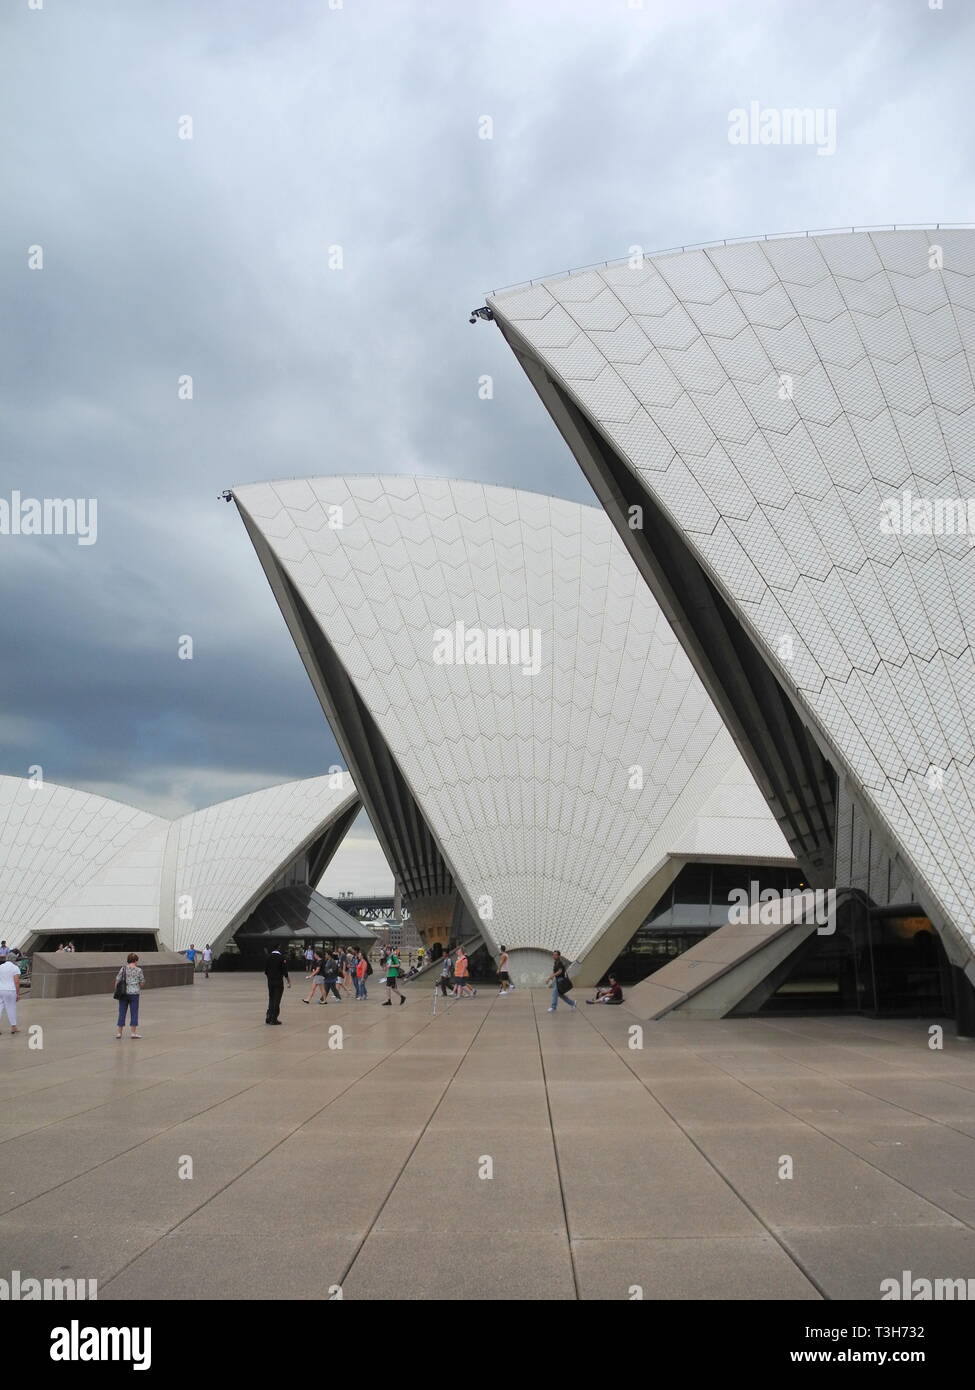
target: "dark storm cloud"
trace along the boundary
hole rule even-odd
[[[409,471],[507,482],[586,500],[592,495],[495,330],[467,324],[467,311],[496,286],[607,258],[731,234],[966,215],[972,204],[972,141],[967,109],[971,19],[965,6],[932,12],[921,0],[859,6],[836,4],[509,4],[347,0],[339,11],[322,4],[49,2],[41,12],[9,6],[3,19],[6,224],[0,240],[0,283],[8,309],[3,340],[4,437],[1,493],[98,498],[98,544],[84,549],[68,538],[0,538],[4,645],[0,769],[15,773],[41,762],[49,779],[98,787],[157,809],[179,809],[328,766],[335,747],[237,515],[216,494],[235,482],[322,472]],[[727,111],[752,101],[837,108],[838,152],[824,159],[808,148],[733,148],[727,141]],[[44,271],[27,271],[27,247],[44,246]],[[177,660],[177,639],[194,637],[194,661]],[[494,377],[494,400],[478,400],[478,377]],[[192,374],[194,400],[178,400],[177,381]],[[177,138],[181,116],[193,117],[193,140]],[[478,139],[480,117],[492,118],[493,140]],[[333,245],[342,246],[343,270],[327,268]]]

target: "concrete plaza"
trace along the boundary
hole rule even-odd
[[[629,1299],[878,1299],[883,1277],[975,1277],[975,1045],[946,1037],[943,1051],[930,1051],[924,1022],[841,1018],[646,1024],[641,1048],[629,1047],[634,1017],[625,1009],[586,1008],[547,1014],[548,993],[522,991],[500,999],[492,988],[433,1014],[430,986],[412,986],[407,1007],[382,1008],[378,981],[368,1002],[301,1006],[302,976],[285,996],[280,1029],[265,1026],[263,976],[218,975],[189,987],[145,992],[141,1041],[114,1041],[114,1002],[107,996],[23,1003],[20,1035],[0,1037],[0,1274],[98,1280],[100,1299],[329,1298],[339,1285],[345,1299]],[[41,1024],[43,1048],[29,1049],[28,1028]]]

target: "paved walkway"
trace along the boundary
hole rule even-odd
[[[109,997],[28,1002],[21,1023],[43,1025],[43,1050],[28,1050],[27,1034],[0,1037],[0,1275],[97,1278],[101,1298],[327,1298],[337,1284],[350,1299],[628,1299],[641,1289],[645,1298],[876,1298],[885,1277],[975,1277],[975,1045],[946,1038],[944,1052],[930,1051],[924,1023],[836,1019],[646,1024],[643,1049],[630,1049],[627,1012],[593,1007],[548,1015],[546,993],[521,991],[499,1000],[492,990],[432,1016],[430,989],[411,992],[409,1005],[299,1005],[301,979],[286,998],[281,1029],[264,1026],[261,977],[225,975],[144,996],[144,1040],[116,1043]],[[329,1028],[342,1025],[342,1050],[328,1048]]]

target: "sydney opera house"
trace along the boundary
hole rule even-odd
[[[955,1015],[960,1032],[975,1035],[975,558],[968,520],[975,519],[975,232],[934,228],[768,238],[644,256],[494,292],[477,315],[496,323],[596,494],[596,507],[505,487],[422,476],[330,476],[238,486],[232,496],[352,778],[290,782],[170,822],[84,793],[0,779],[0,913],[10,945],[125,930],[173,947],[289,934],[302,912],[279,896],[300,887],[306,915],[318,878],[362,806],[425,943],[508,948],[517,982],[540,983],[557,948],[583,984],[615,971],[631,985],[627,1005],[645,1018],[805,1011]]]
[[[0,776],[0,938],[22,951],[53,951],[70,940],[77,951],[180,951],[209,944],[217,956],[238,935],[257,943],[277,931],[286,939],[301,938],[312,923],[326,935],[370,936],[313,890],[360,808],[359,796],[346,772],[277,785],[170,820],[82,790]]]
[[[642,942],[649,952],[668,935],[695,942],[727,917],[728,885],[800,882],[795,860],[704,687],[604,513],[598,508],[502,487],[428,478],[357,476],[320,478],[239,487],[234,498],[381,843],[428,945],[480,939],[494,957],[506,945],[517,981],[536,984],[549,973],[553,948],[574,962],[578,981],[597,981],[625,952],[649,918],[656,924]],[[750,955],[768,945],[766,937],[808,935],[813,927],[787,923],[739,934]]]
[[[881,1009],[924,999],[954,1010],[964,1031],[975,1032],[975,559],[965,500],[975,496],[975,231],[929,228],[770,238],[663,254],[545,279],[489,296],[485,312],[497,324],[599,498],[642,578],[660,605],[811,885],[835,888],[849,1006]]]

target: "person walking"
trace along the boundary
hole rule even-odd
[[[509,968],[509,955],[506,946],[502,945],[500,951],[498,968],[499,986],[499,995],[504,995],[511,992],[511,986]]]
[[[21,974],[19,965],[6,950],[4,956],[0,961],[0,1023],[5,1013],[13,1035],[20,1031],[17,1026],[17,1006],[20,996],[20,984]]]
[[[359,986],[357,969],[358,965],[358,954],[356,948],[350,948],[347,953],[347,960],[346,962],[349,981],[353,991],[353,997],[356,1002],[359,998]]]
[[[202,953],[204,979],[208,979],[212,962],[212,949],[208,942]]]
[[[444,953],[439,982],[442,996],[447,997],[448,991],[453,989],[453,974],[452,957],[449,951]]]
[[[343,949],[339,955],[339,987],[347,993],[355,990],[355,979],[353,971],[353,960],[350,952]]]
[[[477,991],[470,986],[469,969],[469,961],[462,946],[458,946],[455,956],[453,971],[455,982],[454,992],[456,997],[475,997]]]
[[[360,948],[356,953],[354,965],[354,976],[357,998],[364,1001],[367,997],[367,989],[366,985],[368,961]]]
[[[546,982],[552,985],[551,1003],[548,1012],[555,1012],[560,999],[566,1005],[574,1011],[577,1006],[568,996],[572,988],[572,982],[568,974],[568,964],[557,950],[553,952],[553,971]]]
[[[382,1006],[391,1006],[391,994],[395,993],[399,996],[401,1007],[406,1001],[405,995],[398,989],[397,982],[401,972],[400,960],[395,948],[389,952],[386,958],[386,979],[387,997]]]
[[[118,1010],[116,1040],[121,1040],[128,1011],[131,1038],[138,1039],[142,1036],[138,1031],[141,991],[145,983],[145,976],[138,964],[139,957],[135,952],[128,954],[126,964],[121,967],[116,976],[116,997],[118,1001]]]
[[[305,971],[306,975],[310,975],[314,969],[315,957],[315,953],[312,947],[308,946],[304,951],[303,955],[305,964]]]
[[[2,940],[0,943],[0,960],[6,959],[8,952],[8,947],[6,941]]]
[[[317,993],[321,993],[320,1003],[326,1003],[326,991],[324,967],[324,961],[319,960],[315,968],[307,978],[311,986],[308,996],[302,999],[302,1004],[310,1004],[314,999]]]
[[[267,1025],[280,1025],[279,1013],[285,982],[290,990],[291,986],[287,959],[279,949],[275,948],[269,955],[265,967],[268,991],[268,1006],[265,1021]]]
[[[336,952],[326,954],[321,964],[324,982],[323,1003],[327,1002],[327,996],[330,991],[338,1002],[342,1002],[338,986],[341,969],[341,962]]]
[[[195,946],[191,944],[189,948],[184,953],[188,961],[193,967],[195,974],[197,953]]]

